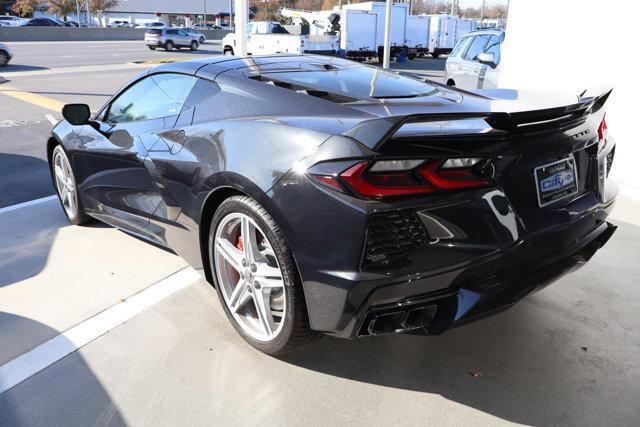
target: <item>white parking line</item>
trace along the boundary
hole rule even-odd
[[[44,114],[45,118],[53,125],[56,125],[58,121],[50,114]]]
[[[0,208],[0,214],[11,211],[23,208],[25,207],[42,203],[56,199],[57,197],[56,195],[52,195],[46,197],[25,202],[5,207]]]
[[[197,282],[201,277],[192,267],[186,267],[129,298],[88,319],[0,367],[0,394],[1,394],[74,352],[158,303],[179,291]]]

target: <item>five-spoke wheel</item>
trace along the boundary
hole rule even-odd
[[[84,212],[83,205],[78,193],[75,179],[71,165],[67,156],[61,145],[57,145],[52,152],[51,163],[53,181],[62,206],[70,222],[77,225],[81,225],[91,220]]]
[[[290,250],[279,227],[265,209],[252,198],[245,196],[233,196],[223,201],[214,215],[210,229],[209,250],[212,272],[215,277],[216,288],[227,315],[236,329],[247,342],[265,353],[277,354],[307,342],[317,335],[310,330],[304,297],[298,273]]]
[[[215,238],[215,265],[218,279],[225,302],[238,323],[247,334],[260,341],[268,341],[274,338],[282,328],[286,314],[286,299],[282,274],[272,246],[259,226],[247,215],[240,213],[231,213],[224,217],[218,226]]]

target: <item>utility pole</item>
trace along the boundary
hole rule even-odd
[[[86,18],[86,24],[89,25],[90,25],[90,15],[89,4],[89,0],[85,0]]]
[[[485,0],[482,1],[481,12],[480,19],[481,27],[484,19],[485,1]]]

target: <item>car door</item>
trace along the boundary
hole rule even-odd
[[[499,76],[499,71],[498,67],[500,62],[500,55],[501,51],[502,37],[496,35],[492,35],[484,50],[485,53],[491,53],[494,55],[495,61],[493,65],[487,64],[482,64],[485,66],[480,71],[481,80],[478,88],[497,88]]]
[[[476,35],[463,55],[460,65],[462,69],[461,70],[458,86],[464,89],[475,89],[479,88],[480,76],[481,69],[485,66],[478,62],[478,57],[484,50],[491,36],[483,33],[482,35]]]
[[[450,84],[457,85],[461,74],[463,71],[462,56],[473,39],[473,37],[463,37],[456,45],[446,61],[445,70],[446,68],[446,78],[445,83]]]
[[[182,46],[190,46],[191,41],[192,39],[188,32],[184,30],[178,30],[179,44]]]
[[[163,200],[162,191],[145,162],[150,150],[168,150],[172,131],[177,122],[185,101],[196,81],[194,76],[170,73],[161,73],[147,76],[139,80],[123,91],[110,102],[91,125],[84,125],[70,156],[86,210],[106,222],[135,233],[163,241],[148,230],[149,218]]]

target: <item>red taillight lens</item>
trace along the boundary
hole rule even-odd
[[[365,174],[369,164],[368,162],[361,162],[351,167],[342,173],[340,177],[352,190],[361,195],[368,198],[377,198],[415,194],[433,193],[436,189],[425,183],[421,183],[414,179],[409,173],[404,172]]]
[[[603,118],[597,130],[598,142],[598,146],[600,151],[601,150],[605,147],[607,143],[608,129],[604,115]]]
[[[475,174],[472,166],[483,159],[455,159],[459,162],[453,162],[449,159],[439,159],[427,161],[382,161],[371,164],[365,161],[355,164],[339,175],[340,180],[356,193],[367,198],[378,198],[433,193],[439,191],[447,191],[464,189],[479,188],[488,185],[488,180]],[[463,161],[468,161],[471,166],[459,167],[451,167],[446,165],[467,164]],[[332,187],[339,189],[334,184],[340,185],[337,179],[333,178]]]
[[[438,160],[428,162],[418,169],[418,173],[434,186],[442,190],[453,190],[475,188],[486,186],[489,182],[484,178],[476,176],[471,168],[441,169],[442,161]]]

